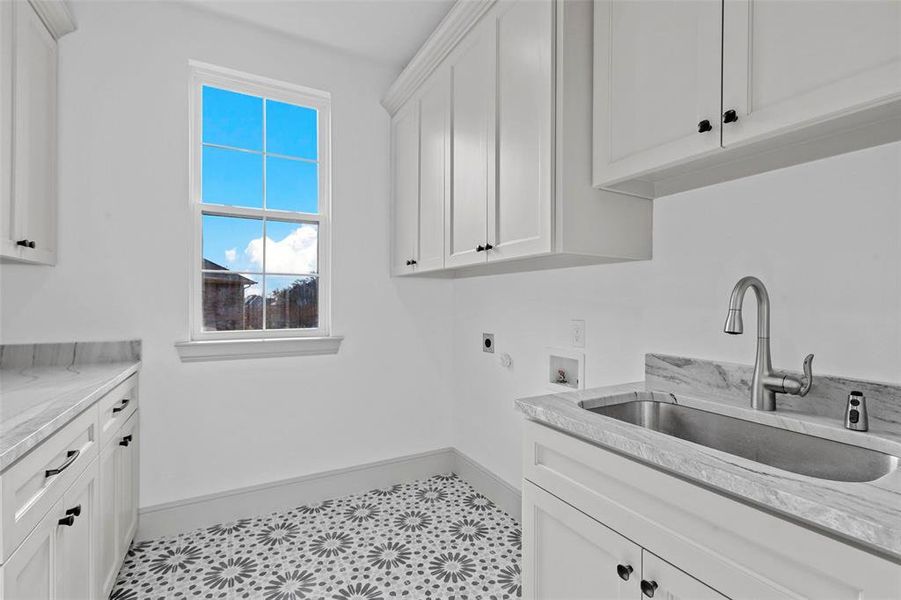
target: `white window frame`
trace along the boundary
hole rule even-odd
[[[331,256],[331,175],[330,132],[331,98],[329,93],[297,85],[198,62],[190,61],[189,135],[190,153],[189,183],[192,214],[193,257],[191,263],[190,308],[190,335],[192,342],[175,344],[186,360],[183,348],[196,342],[209,349],[214,341],[230,342],[210,358],[240,357],[245,354],[272,355],[274,346],[268,345],[264,353],[260,344],[241,346],[233,343],[241,340],[254,341],[316,338],[307,346],[290,346],[299,350],[287,354],[331,353],[332,345],[336,353],[340,338],[330,338]],[[318,113],[318,144],[319,184],[318,214],[313,214],[207,204],[202,204],[202,92],[204,85],[316,109]],[[314,222],[318,223],[318,328],[268,330],[204,331],[202,309],[202,214],[277,219],[283,221]],[[334,339],[336,344],[327,344],[329,352],[310,351],[310,346],[322,347],[323,339]]]

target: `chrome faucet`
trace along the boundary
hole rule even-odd
[[[769,332],[769,315],[770,309],[768,293],[763,283],[757,277],[745,276],[736,283],[730,299],[729,310],[724,328],[724,333],[736,335],[743,333],[742,306],[746,291],[750,288],[754,290],[757,301],[757,317],[758,335],[757,346],[751,393],[751,405],[754,410],[774,411],[776,407],[776,393],[804,396],[808,393],[813,382],[812,368],[813,354],[809,354],[804,360],[803,365],[804,377],[800,379],[793,376],[772,371]]]

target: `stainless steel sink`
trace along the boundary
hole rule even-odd
[[[684,406],[654,401],[631,401],[623,403],[587,409],[593,412],[780,469],[816,478],[848,482],[863,482],[876,480],[898,468],[899,458],[885,453]]]

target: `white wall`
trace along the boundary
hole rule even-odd
[[[546,345],[569,345],[569,319],[586,319],[586,378],[588,387],[643,379],[643,355],[650,351],[752,364],[754,359],[756,308],[752,295],[746,304],[746,334],[736,338],[722,333],[729,295],[737,278],[754,273],[768,285],[772,306],[772,345],[775,367],[799,369],[806,353],[815,352],[814,371],[901,383],[901,143],[867,150],[664,198],[655,202],[654,255],[653,261],[458,280],[455,284],[455,445],[514,485],[520,485],[520,415],[511,408],[515,397],[545,393]],[[480,351],[481,332],[495,332],[497,351],[511,353],[514,363],[510,372],[500,367],[493,356]]]
[[[60,260],[56,268],[2,266],[2,343],[141,338],[144,342],[142,385],[142,506],[442,447],[450,444],[450,397],[447,384],[451,360],[451,283],[443,281],[403,281],[388,279],[388,117],[377,101],[396,73],[370,63],[174,3],[87,3],[75,6],[79,30],[60,41]],[[187,99],[189,58],[326,90],[333,96],[334,270],[333,331],[347,336],[338,356],[180,364],[173,343],[187,338],[191,220],[187,195]]]

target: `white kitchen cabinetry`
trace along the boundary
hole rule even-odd
[[[136,530],[138,470],[137,440],[138,428],[137,395],[137,376],[132,376],[107,394],[0,474],[0,486],[5,500],[2,505],[4,554],[0,570],[3,600],[37,599],[44,600],[91,600],[108,596]],[[106,408],[117,409],[114,414],[122,414],[121,422],[102,415]],[[119,423],[114,431],[109,423]]]
[[[523,537],[524,599],[580,598],[594,587],[596,598],[642,597],[635,592],[614,587],[618,564],[630,565],[641,589],[656,583],[652,597],[693,600],[786,600],[790,599],[885,600],[898,598],[901,591],[901,567],[885,559],[609,451],[601,447],[530,421],[524,427]],[[635,555],[640,547],[640,569]]]
[[[444,268],[444,235],[445,201],[449,187],[448,173],[450,141],[449,71],[445,69],[434,74],[418,93],[392,120],[392,158],[394,201],[393,208],[394,219],[392,265],[392,273],[421,272]]]
[[[639,596],[639,583],[641,576],[641,548],[637,545],[528,481],[523,481],[523,535],[529,538],[523,540],[523,598],[528,600],[547,599],[590,600],[636,600]]]
[[[57,38],[75,29],[68,10],[62,2],[10,2],[0,4],[0,236],[0,260],[51,265],[56,263],[57,240]]]
[[[492,19],[486,18],[471,31],[449,59],[451,66],[451,98],[452,114],[451,137],[452,155],[451,195],[448,201],[446,266],[451,267],[486,262],[485,246],[488,234],[487,223],[488,207],[495,202],[495,91],[496,31]]]
[[[625,195],[594,189],[591,184],[591,130],[586,125],[591,119],[592,7],[589,1],[558,2],[550,0],[490,0],[475,3],[459,2],[388,92],[382,102],[394,116],[394,247],[407,248],[412,219],[420,219],[420,264],[411,268],[397,254],[392,260],[394,274],[421,273],[468,275],[651,258],[651,203]],[[397,147],[413,145],[399,124],[417,109],[420,115],[420,160],[399,160]],[[436,240],[435,219],[427,219],[426,205],[437,206],[439,195],[444,207],[442,262],[429,255],[426,269],[425,240]],[[415,165],[419,168],[420,201],[418,217],[414,215],[408,195]],[[426,112],[426,98],[433,102],[433,118]],[[427,133],[441,129],[442,135]]]
[[[595,0],[594,149],[594,185],[652,198],[839,153],[901,139],[901,3],[894,0],[841,0],[813,3],[802,0],[693,0],[684,2]]]

